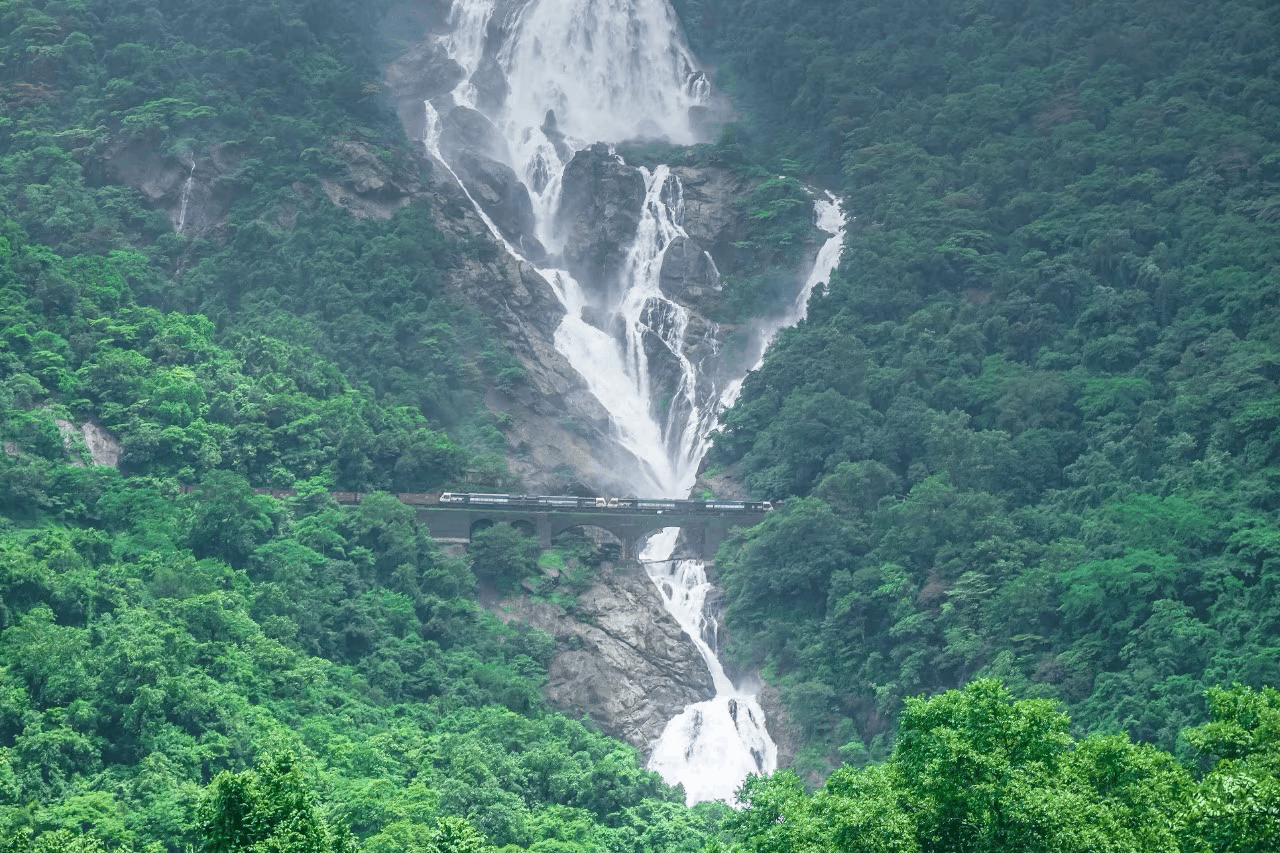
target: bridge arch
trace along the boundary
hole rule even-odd
[[[469,533],[470,537],[474,537],[476,533],[494,526],[496,522],[491,518],[475,518],[471,523]]]
[[[588,541],[604,559],[611,560],[619,559],[625,552],[627,543],[613,531],[596,523],[581,523],[560,528],[552,537],[552,544],[559,544],[564,541],[564,537],[577,534]]]

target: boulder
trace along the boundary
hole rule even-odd
[[[491,114],[498,114],[504,105],[510,92],[510,87],[505,72],[493,57],[486,55],[472,75],[469,81],[475,89],[477,106]]]
[[[556,218],[557,233],[564,238],[564,263],[587,293],[606,294],[617,280],[636,236],[645,198],[645,180],[638,170],[622,163],[605,143],[598,143],[576,153],[564,170],[560,204]]]
[[[536,237],[536,221],[529,192],[511,167],[484,155],[469,151],[461,151],[452,162],[454,171],[472,197],[490,218],[505,238],[524,254],[530,261],[537,263],[545,257],[545,250]]]
[[[449,56],[446,47],[436,39],[427,39],[417,44],[389,65],[384,74],[384,84],[395,100],[398,114],[412,138],[421,139],[424,134],[424,102],[449,93],[464,79],[465,72],[459,64]]]
[[[510,161],[510,154],[505,140],[489,119],[478,111],[467,107],[459,106],[448,111],[442,121],[439,144],[441,153],[451,162],[463,153],[477,154],[506,163]]]
[[[575,153],[568,144],[565,134],[558,128],[558,122],[554,110],[548,110],[540,129],[555,149],[562,163],[569,162]]]

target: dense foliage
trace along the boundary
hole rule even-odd
[[[0,348],[0,377],[13,395],[5,407],[53,402],[120,431],[129,470],[199,474],[214,467],[240,470],[260,485],[284,487],[324,472],[343,488],[423,490],[455,477],[468,466],[496,471],[501,438],[479,401],[486,381],[512,382],[520,370],[477,312],[441,287],[441,273],[474,247],[453,244],[436,231],[428,206],[416,204],[390,220],[360,220],[331,203],[322,186],[348,178],[353,157],[369,157],[388,171],[412,177],[419,167],[377,84],[375,16],[351,3],[170,4],[4,0],[0,12],[0,210],[6,340]],[[145,189],[170,171],[197,167],[226,212],[203,236],[185,237],[145,193],[117,182],[126,178]],[[158,423],[187,432],[164,440],[139,432],[148,415],[137,404],[187,393]],[[159,353],[151,339],[164,324],[190,325],[190,330],[162,330],[169,351]],[[172,387],[193,380],[171,375],[190,367],[204,393]],[[336,461],[342,445],[361,458]],[[210,319],[176,319],[173,310]]]
[[[1011,694],[994,681],[980,681],[930,700],[909,699],[901,717],[899,741],[888,763],[865,769],[843,767],[833,774],[822,791],[809,798],[794,773],[780,773],[768,780],[750,780],[741,794],[747,809],[726,821],[734,853],[816,853],[820,851],[866,851],[870,853],[1002,853],[1006,851],[1244,851],[1271,851],[1278,839],[1275,814],[1280,798],[1274,775],[1280,752],[1280,695],[1271,689],[1258,694],[1241,688],[1213,693],[1214,722],[1189,732],[1188,738],[1216,766],[1199,785],[1169,754],[1114,736],[1093,736],[1078,742],[1069,736],[1067,719],[1044,700],[1011,701]]]
[[[1100,4],[678,0],[697,48],[716,63],[745,120],[691,153],[766,179],[740,205],[754,225],[740,243],[721,319],[736,320],[778,300],[778,276],[812,237],[800,174],[842,191],[853,220],[845,264],[801,328],[783,335],[717,440],[717,462],[789,507],[727,548],[720,562],[740,657],[765,664],[815,745],[801,770],[847,763],[812,797],[793,774],[747,783],[743,811],[685,806],[627,747],[544,708],[541,685],[555,643],[543,633],[500,623],[474,601],[477,582],[570,600],[601,557],[585,540],[542,554],[507,526],[482,533],[469,556],[443,551],[389,494],[340,508],[329,488],[428,490],[499,463],[499,437],[479,401],[486,387],[519,381],[519,370],[480,314],[442,285],[451,264],[495,249],[446,239],[424,205],[361,221],[328,200],[361,158],[408,181],[420,167],[379,93],[375,20],[390,4],[326,0],[208,3],[185,0],[0,0],[0,741],[1,853],[229,850],[604,853],[829,850],[1274,850],[1280,701],[1274,690],[1209,690],[1211,684],[1279,684],[1280,330],[1277,301],[1280,32],[1275,9],[1261,1]],[[111,176],[129,156],[159,169],[201,165],[226,214],[202,236],[183,235],[148,194]],[[122,470],[92,466],[78,426],[91,421],[121,441]],[[288,502],[255,495],[249,485],[298,488]],[[998,676],[928,700],[903,698],[968,682]]]
[[[111,848],[142,849],[155,841],[170,851],[204,843],[206,850],[239,849],[261,841],[263,849],[336,850],[349,829],[367,851],[421,850],[455,818],[465,819],[487,844],[548,851],[699,850],[717,812],[686,810],[681,795],[641,768],[635,750],[543,708],[542,685],[554,642],[547,634],[500,623],[470,599],[476,583],[467,558],[446,555],[428,538],[411,510],[389,495],[374,495],[355,507],[341,508],[315,488],[286,503],[253,494],[243,479],[220,473],[206,490],[179,496],[163,481],[98,471],[82,474],[60,516],[67,528],[12,529],[0,540],[0,837],[58,838],[58,832],[89,833]],[[313,841],[271,848],[270,837],[295,830]],[[218,847],[221,833],[244,832],[244,846]]]
[[[769,665],[801,723],[852,760],[884,755],[901,698],[997,674],[1019,695],[1060,698],[1079,732],[1118,730],[1174,750],[1182,726],[1203,720],[1202,691],[1212,685],[1280,683],[1280,475],[1280,231],[1280,9],[1266,2],[991,3],[697,2],[681,2],[695,40],[720,60],[721,77],[751,110],[738,135],[757,156],[790,158],[840,187],[851,222],[844,263],[801,327],[781,335],[763,370],[749,379],[713,454],[761,497],[792,497],[789,507],[721,556],[739,655]]]
[[[546,851],[699,850],[717,810],[691,811],[623,745],[544,709],[541,688],[554,643],[545,634],[502,625],[476,604],[471,557],[443,554],[403,504],[384,494],[344,509],[327,499],[329,488],[423,491],[459,481],[468,467],[497,468],[491,452],[500,440],[478,401],[487,384],[519,378],[478,312],[441,287],[443,270],[482,247],[452,244],[436,230],[429,207],[416,204],[388,220],[358,219],[329,201],[322,182],[347,180],[352,150],[400,176],[418,168],[379,93],[369,4],[333,2],[229,4],[0,1],[0,542],[0,851],[96,853],[103,850],[475,851],[509,846]],[[111,178],[120,158],[134,158],[153,171],[200,163],[212,193],[228,201],[225,218],[202,236],[181,236],[154,197]],[[121,443],[120,470],[93,466],[79,431],[87,421]],[[288,503],[254,495],[249,485],[298,488]]]

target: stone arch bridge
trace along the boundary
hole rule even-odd
[[[766,510],[663,509],[659,510],[641,510],[630,508],[594,508],[590,509],[506,507],[495,505],[454,506],[439,504],[429,507],[419,507],[419,517],[427,526],[433,538],[444,541],[469,542],[473,533],[495,523],[504,522],[537,535],[542,547],[550,547],[554,536],[576,527],[593,526],[608,531],[622,542],[623,558],[635,558],[640,539],[668,527],[681,527],[684,532],[684,541],[689,550],[711,561],[732,528],[751,526],[763,521]]]
[[[606,530],[621,540],[624,558],[635,558],[639,540],[666,527],[680,527],[684,532],[683,541],[687,549],[711,561],[732,528],[753,526],[761,522],[774,507],[770,503],[712,500],[638,499],[609,499],[556,496],[545,497],[494,495],[400,493],[393,496],[417,510],[419,519],[426,524],[432,537],[446,542],[469,543],[474,532],[501,521],[538,536],[542,547],[550,547],[555,536],[575,527],[592,526]],[[340,504],[360,504],[367,495],[357,492],[330,492],[330,496]],[[297,491],[256,488],[253,493],[282,498],[296,497]],[[181,489],[184,494],[196,491],[201,487],[184,484]]]

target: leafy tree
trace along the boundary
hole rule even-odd
[[[536,540],[508,524],[496,524],[473,533],[468,550],[472,563],[472,569],[481,580],[504,587],[511,587],[537,570],[539,550]]]
[[[1271,688],[1256,691],[1236,685],[1233,689],[1213,689],[1208,696],[1212,721],[1186,733],[1187,740],[1207,758],[1216,758],[1217,762],[1202,782],[1199,794],[1192,805],[1188,823],[1191,836],[1208,849],[1219,851],[1258,851],[1273,849],[1280,840],[1280,822],[1275,818],[1280,807],[1280,692]]]
[[[279,850],[300,853],[332,853],[354,849],[346,831],[330,829],[320,814],[315,796],[303,778],[297,757],[287,752],[268,754],[252,769],[239,774],[221,774],[212,784],[200,814],[200,831],[203,837],[202,849],[208,853],[231,853],[246,850]]]

